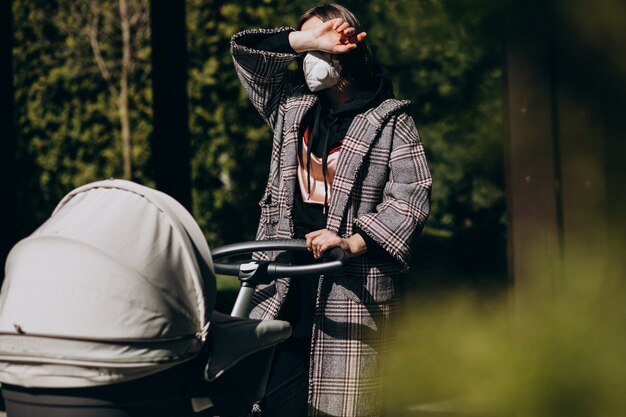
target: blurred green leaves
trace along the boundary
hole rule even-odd
[[[400,324],[399,348],[390,356],[392,381],[387,388],[394,416],[420,415],[415,410],[425,409],[427,404],[438,404],[452,415],[543,417],[592,417],[621,416],[626,408],[626,356],[626,306],[623,302],[624,284],[607,281],[601,277],[569,276],[555,297],[544,291],[529,297],[519,294],[515,304],[502,300],[484,301],[463,293],[435,300],[418,299]]]

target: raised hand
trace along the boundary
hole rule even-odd
[[[340,18],[333,19],[324,23],[319,18],[310,18],[302,27],[302,31],[292,32],[289,36],[289,40],[292,47],[298,53],[313,50],[336,54],[346,53],[356,48],[358,43],[362,41],[367,35],[364,31],[357,34],[355,28],[351,26]]]
[[[312,29],[314,37],[317,41],[317,46],[316,50],[337,54],[347,52],[357,47],[357,44],[368,35],[364,32],[357,34],[355,29],[341,19],[337,18],[324,23]]]

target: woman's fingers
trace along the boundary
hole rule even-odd
[[[321,243],[320,248],[320,252],[323,253],[327,250],[332,248],[334,247],[341,246],[341,238],[336,235],[334,235],[329,237]]]
[[[343,45],[339,45],[332,49],[330,52],[334,54],[339,54],[346,53],[356,48],[358,46],[354,43],[351,43]]]
[[[315,37],[318,39],[318,50],[325,52],[336,53],[345,53],[355,48],[360,41],[366,37],[364,32],[356,34],[356,29],[347,22],[340,18],[336,18],[326,22],[317,29]]]
[[[323,242],[326,238],[326,236],[329,231],[325,229],[321,229],[310,233],[306,235],[307,244],[307,248],[315,254],[315,252],[319,252],[321,242]]]
[[[345,33],[346,30],[351,28],[351,27],[348,22],[344,22],[338,26],[335,30],[339,33]]]
[[[332,236],[329,236],[328,233],[323,233],[313,240],[312,245],[313,251],[312,249],[313,254],[316,259],[320,258],[323,252],[324,251],[323,246],[328,240],[332,238]]]
[[[325,23],[330,23],[330,27],[334,30],[335,30],[343,23],[343,19],[341,18],[335,18]]]
[[[319,229],[321,230],[314,231],[309,233],[305,235],[306,241],[306,246],[309,251],[313,251],[313,240],[326,230],[327,229]]]
[[[342,239],[333,232],[326,229],[321,229],[310,233],[305,236],[307,243],[307,249],[313,253],[314,258],[319,259],[325,251],[331,248],[336,247],[341,247]]]
[[[326,251],[332,248],[337,247],[342,247],[342,245],[343,239],[338,236],[334,234],[331,235],[333,236],[329,236],[326,240],[322,242],[319,248],[319,252],[317,256],[317,258],[321,257]]]
[[[328,231],[325,231],[313,239],[312,243],[312,247],[316,250],[321,250],[322,245],[330,239],[331,239],[334,234]]]

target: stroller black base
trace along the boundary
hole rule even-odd
[[[201,380],[200,371],[207,360],[206,356],[201,356],[191,361],[147,377],[131,381],[99,387],[63,389],[55,388],[32,388],[3,384],[2,388],[8,417],[206,417],[218,415],[222,417],[239,417],[249,415],[254,402],[261,399],[264,395],[274,350],[273,346],[247,356],[212,383]],[[191,404],[191,397],[209,397],[214,406],[203,411],[193,412]]]
[[[7,414],[12,417],[170,417],[177,416],[184,417],[202,415],[193,413],[188,394],[191,369],[191,364],[185,363],[159,373],[146,377],[131,381],[99,387],[62,389],[58,388],[29,388],[3,384],[2,388]]]

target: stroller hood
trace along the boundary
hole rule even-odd
[[[175,200],[161,192],[125,180],[107,180],[86,185],[71,192],[59,204],[49,219],[30,236],[17,244],[7,258],[4,283],[0,297],[0,381],[25,386],[61,387],[98,385],[121,381],[154,373],[197,356],[205,339],[215,300],[215,281],[210,251],[201,231],[189,213]]]

